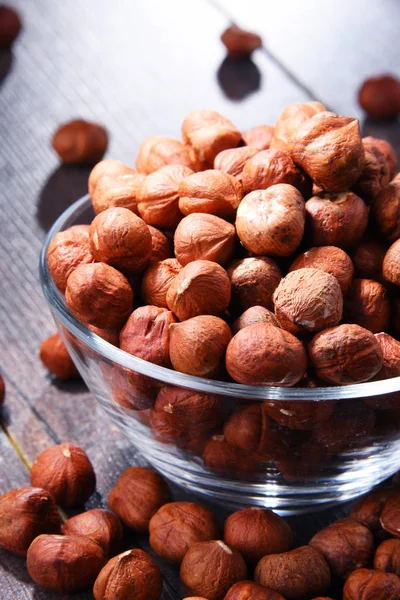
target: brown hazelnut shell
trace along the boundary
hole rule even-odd
[[[149,267],[156,263],[174,257],[173,248],[173,244],[171,240],[162,232],[158,229],[149,225],[148,226],[152,239],[152,253],[149,262]]]
[[[382,266],[382,272],[383,276],[386,281],[391,283],[396,286],[400,286],[400,239],[394,242],[387,251],[384,258]]]
[[[255,126],[246,131],[242,136],[243,141],[247,146],[251,146],[255,148],[260,151],[265,150],[269,148],[274,131],[274,129],[272,126],[261,124],[262,125]]]
[[[235,227],[223,219],[211,214],[201,213],[192,213],[182,219],[175,231],[174,238],[174,245],[175,255],[180,264],[184,266],[193,261],[198,260],[209,260],[217,263],[223,265],[229,261],[234,253],[236,238],[236,234]]]
[[[280,327],[280,324],[274,313],[267,309],[262,306],[256,305],[257,306],[252,306],[243,312],[240,317],[235,320],[231,328],[234,336],[239,331],[245,327],[259,323],[265,323]]]
[[[253,51],[259,48],[262,44],[262,40],[260,36],[252,32],[244,30],[233,24],[224,31],[221,36],[221,40],[227,50],[229,56],[233,58],[238,58],[249,57]]]
[[[289,272],[304,268],[310,268],[319,269],[336,277],[344,295],[347,291],[353,278],[354,270],[352,261],[346,252],[339,248],[334,246],[323,246],[311,248],[296,257],[289,268]]]
[[[165,166],[172,165],[180,165],[188,168],[192,170],[197,170],[200,166],[191,149],[178,140],[173,138],[161,136],[151,136],[144,139],[139,149],[136,161],[136,167],[140,173],[148,175],[160,169]]]
[[[363,238],[352,250],[350,255],[353,262],[354,268],[355,276],[359,278],[372,279],[376,281],[381,281],[382,277],[382,267],[383,261],[386,251],[386,247],[380,242],[376,240]]]
[[[258,584],[253,581],[248,581],[241,581],[233,585],[228,591],[223,600],[285,600],[281,594],[267,588]]]
[[[244,147],[235,148],[222,151],[216,157],[214,161],[214,169],[221,171],[236,178],[240,181],[242,181],[242,175],[243,169],[247,161],[260,151],[256,148],[251,146],[242,146]]]
[[[223,435],[216,434],[209,438],[204,448],[204,451],[202,456],[205,467],[212,472],[225,477],[232,477],[240,480],[250,478],[259,471],[259,462],[257,457],[246,452],[229,444]]]
[[[390,539],[382,542],[378,547],[375,554],[374,563],[374,569],[381,570],[390,573],[394,573],[399,576],[400,574],[400,539]]]
[[[53,148],[64,164],[74,164],[93,165],[100,161],[105,153],[108,145],[108,135],[106,130],[100,125],[80,119],[76,119],[60,126],[56,131],[53,137],[52,144]]]
[[[128,209],[137,215],[139,215],[137,206],[139,190],[145,179],[145,176],[124,165],[124,170],[120,167],[117,172],[108,174],[106,169],[106,174],[100,176],[97,182],[95,177],[92,190],[90,194],[94,213],[99,214],[106,209],[118,207]]]
[[[0,5],[0,48],[9,48],[14,41],[17,37],[21,29],[22,25],[20,17],[18,12],[14,8],[4,5]]]
[[[363,83],[358,93],[358,99],[360,105],[371,119],[378,120],[393,119],[400,113],[400,80],[389,74],[383,74],[366,79]]]
[[[347,579],[343,589],[343,600],[398,600],[400,597],[400,579],[396,574],[375,570],[362,568],[353,571]]]
[[[380,517],[380,522],[383,529],[388,532],[395,537],[400,537],[400,494],[397,493],[389,496],[386,501],[382,509]]]
[[[212,169],[186,176],[181,182],[179,186],[179,208],[182,214],[186,216],[192,213],[208,213],[226,219],[234,219],[237,209],[243,196],[243,189],[241,183],[234,177],[219,170]]]
[[[293,133],[306,121],[317,113],[327,110],[324,106],[318,102],[309,102],[307,103],[292,103],[286,107],[276,122],[272,138],[270,142],[270,147],[283,150],[287,150]]]
[[[367,527],[373,532],[379,531],[381,529],[380,520],[382,509],[387,499],[393,494],[399,493],[394,490],[386,488],[373,490],[362,497],[352,506],[350,514],[351,518],[361,523]]]
[[[182,270],[182,266],[176,258],[169,258],[154,264],[148,269],[145,272],[142,279],[142,296],[145,303],[158,307],[168,308],[166,297],[169,288],[176,275]]]
[[[392,243],[400,237],[400,227],[399,223],[400,217],[400,180],[394,180],[383,188],[375,198],[372,208],[372,213],[376,223],[380,232],[388,241]]]
[[[387,291],[381,283],[368,279],[355,279],[352,283],[345,299],[344,308],[344,314],[347,321],[357,324],[373,333],[377,333],[388,330],[390,319],[390,301]]]
[[[62,533],[67,536],[81,536],[86,537],[98,543],[103,549],[106,557],[109,558],[117,554],[122,545],[123,531],[122,525],[118,517],[109,511],[100,508],[96,508],[76,515],[70,518],[63,524]]]
[[[251,307],[258,305],[273,310],[273,294],[279,283],[282,277],[282,273],[274,260],[264,256],[258,256],[234,260],[227,266],[227,272],[231,282],[231,303],[233,311],[237,314],[242,312]]]

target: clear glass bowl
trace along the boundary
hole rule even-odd
[[[400,469],[400,377],[386,380],[341,387],[295,388],[254,387],[190,376],[148,363],[117,348],[91,332],[73,317],[66,307],[64,298],[56,288],[48,271],[46,257],[48,245],[56,233],[78,223],[88,223],[94,217],[88,195],[76,202],[60,216],[46,237],[40,260],[42,287],[57,326],[84,380],[102,407],[152,465],[170,480],[190,491],[207,497],[230,508],[257,505],[273,508],[282,514],[309,512],[345,501],[363,493]]]

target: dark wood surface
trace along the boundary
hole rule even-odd
[[[341,1],[322,3],[312,0],[300,3],[227,0],[168,0],[116,0],[68,0],[64,2],[12,0],[24,19],[24,29],[11,52],[0,52],[0,151],[1,213],[0,260],[0,360],[7,387],[6,405],[1,413],[0,450],[0,493],[29,483],[28,468],[39,452],[52,444],[70,439],[85,448],[97,472],[97,490],[87,506],[106,506],[107,495],[121,472],[130,465],[145,463],[129,441],[108,421],[82,383],[59,384],[47,374],[37,357],[40,341],[55,330],[39,285],[38,258],[44,235],[56,217],[75,199],[86,192],[88,169],[60,166],[49,142],[54,129],[61,123],[77,116],[104,123],[110,134],[109,156],[133,164],[140,141],[151,133],[179,136],[181,120],[188,111],[197,107],[216,108],[243,130],[257,123],[273,123],[287,103],[318,98],[335,111],[361,116],[355,101],[356,90],[363,77],[372,72],[393,71],[400,75],[400,50],[398,42],[399,5],[396,0]],[[0,599],[63,600],[63,596],[39,589],[30,580],[23,561],[0,550]],[[232,19],[263,34],[265,47],[255,53],[252,61],[226,61],[219,35]],[[336,511],[290,519],[299,543],[305,542],[321,524],[345,512],[345,506]],[[164,582],[163,600],[182,598],[176,569],[162,563]],[[392,140],[400,151],[398,124],[381,125],[363,123],[364,132]],[[148,549],[146,538],[130,539],[130,543]],[[93,597],[89,592],[73,596],[81,600]],[[182,491],[174,490],[175,497],[185,497]]]

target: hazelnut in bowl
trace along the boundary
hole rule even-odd
[[[337,504],[363,494],[398,470],[400,462],[400,347],[389,318],[380,320],[388,330],[377,331],[375,325],[380,306],[388,310],[396,298],[398,259],[392,245],[378,282],[366,279],[353,280],[352,248],[359,242],[358,237],[343,245],[315,241],[303,194],[289,183],[273,183],[265,190],[253,191],[242,199],[241,182],[224,181],[235,194],[235,207],[226,217],[219,209],[225,190],[219,195],[209,187],[218,177],[209,178],[203,150],[220,138],[222,150],[238,146],[238,132],[228,120],[216,120],[208,137],[208,129],[184,152],[194,152],[193,169],[204,174],[199,204],[194,193],[191,217],[179,213],[181,182],[194,176],[177,167],[167,189],[147,202],[145,211],[126,209],[116,197],[97,215],[88,195],[75,202],[58,219],[46,236],[40,262],[42,287],[58,329],[78,370],[99,404],[156,470],[183,488],[231,508],[256,506],[274,509],[283,514],[303,513]],[[152,212],[162,206],[168,216],[173,209],[177,225],[155,226]],[[334,214],[337,198],[331,192],[324,200],[324,208]],[[112,188],[113,173],[106,174],[101,189]],[[48,261],[49,246],[53,255],[56,248],[58,261]],[[179,262],[184,241],[186,258]],[[363,146],[354,142],[353,154]],[[325,185],[326,173],[317,179]],[[143,178],[155,176],[142,170]]]

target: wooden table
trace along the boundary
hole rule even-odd
[[[259,0],[190,0],[135,0],[65,0],[59,3],[52,0],[9,0],[20,10],[25,28],[11,51],[0,53],[0,172],[2,209],[0,247],[1,292],[0,296],[1,366],[7,385],[6,405],[1,413],[0,452],[0,493],[29,483],[28,470],[38,453],[51,445],[68,439],[83,446],[93,463],[98,477],[97,491],[87,506],[106,506],[107,495],[120,473],[129,466],[144,462],[128,440],[108,421],[82,383],[63,384],[52,379],[37,359],[40,341],[55,330],[40,288],[38,274],[38,258],[45,232],[67,205],[86,192],[88,169],[60,166],[49,142],[57,125],[79,115],[106,125],[111,135],[108,156],[133,164],[140,141],[149,134],[164,134],[179,137],[181,120],[188,111],[197,107],[212,107],[233,120],[242,131],[256,123],[273,123],[288,102],[318,99],[333,110],[362,117],[356,103],[356,91],[363,78],[374,72],[392,71],[400,75],[400,50],[398,39],[400,4],[395,0],[330,0],[323,3],[317,0],[266,2]],[[40,589],[30,581],[23,560],[0,551],[0,599],[62,600],[64,597]],[[224,59],[224,50],[218,37],[231,20],[260,32],[266,45],[254,54],[253,61],[233,63]],[[299,543],[306,542],[319,525],[343,513],[343,509],[291,521]],[[391,140],[400,151],[399,123],[381,126],[363,121],[363,132]],[[177,570],[162,563],[164,582],[163,600],[181,599]],[[131,542],[147,549],[147,539],[136,538]],[[81,600],[92,598],[90,592],[74,596]]]

